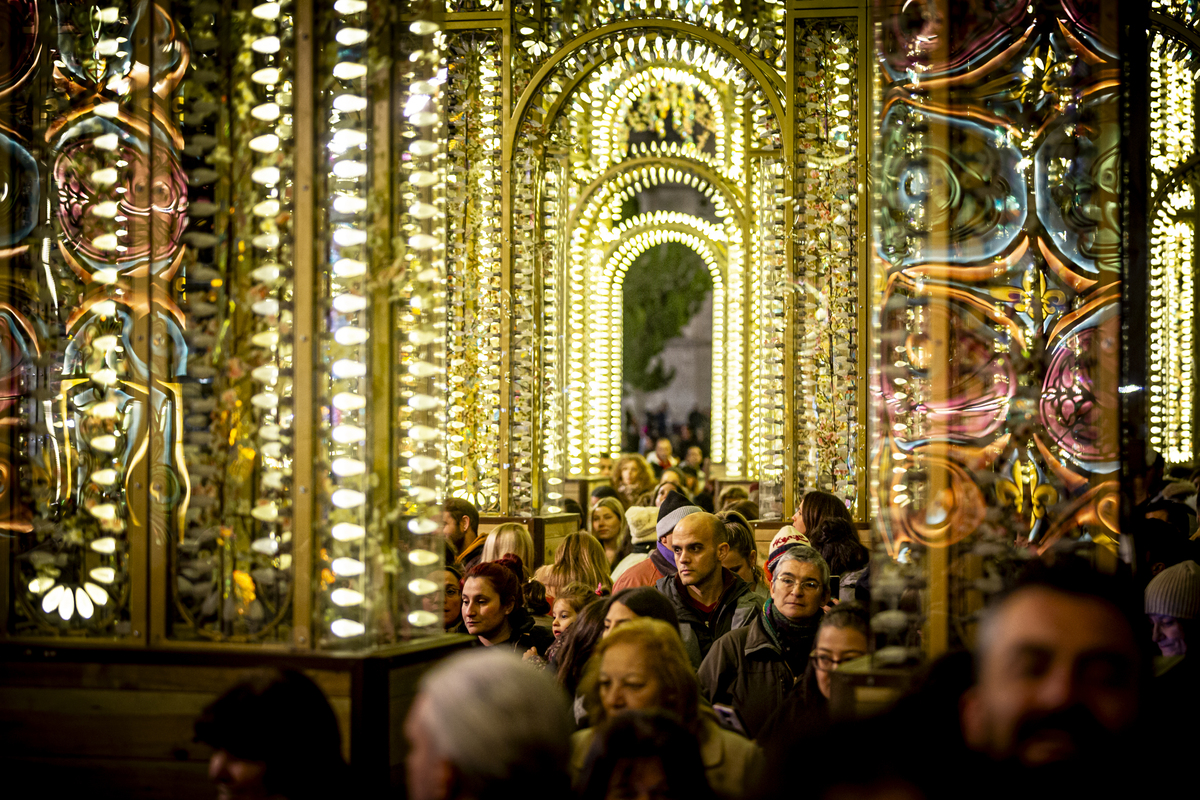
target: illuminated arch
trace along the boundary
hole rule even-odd
[[[633,106],[650,87],[650,79],[683,85],[698,91],[703,95],[714,115],[714,134],[717,154],[711,159],[728,179],[736,180],[726,169],[727,151],[726,137],[730,134],[725,105],[719,89],[685,66],[667,62],[653,62],[625,76],[610,93],[598,122],[592,128],[597,132],[592,147],[592,155],[600,171],[621,160],[616,154],[616,137]],[[705,162],[704,155],[697,151],[685,155]],[[739,164],[733,163],[730,167],[737,168]]]
[[[660,185],[666,183],[681,183],[699,189],[714,201],[718,216],[732,215],[735,225],[742,228],[745,218],[745,198],[742,192],[727,181],[716,170],[701,162],[682,156],[647,156],[627,159],[610,167],[581,191],[576,199],[568,225],[568,230],[577,231],[583,226],[589,229],[599,210],[617,192],[642,181],[650,185]],[[593,202],[593,197],[598,194],[602,202]]]
[[[787,117],[782,99],[783,91],[778,73],[771,67],[733,44],[731,39],[694,23],[672,20],[654,20],[639,19],[619,21],[590,31],[572,40],[570,44],[543,62],[522,93],[514,107],[511,118],[505,128],[503,150],[507,158],[513,153],[519,132],[526,127],[535,99],[542,98],[542,106],[548,111],[539,123],[547,127],[562,113],[563,99],[569,96],[566,90],[575,91],[579,81],[569,81],[565,88],[556,83],[562,91],[556,91],[549,85],[556,70],[581,52],[589,52],[592,45],[607,38],[615,39],[615,43],[604,47],[605,61],[619,57],[622,39],[616,37],[621,34],[633,35],[640,32],[644,41],[646,32],[654,34],[656,39],[662,39],[662,33],[679,34],[701,42],[733,59],[758,85],[777,120],[781,123]],[[626,44],[630,50],[635,46]]]
[[[727,347],[730,312],[741,308],[741,302],[730,303],[727,276],[732,256],[738,256],[739,237],[732,242],[723,227],[691,215],[662,211],[639,215],[620,224],[602,248],[595,250],[588,295],[588,313],[584,337],[588,343],[583,371],[588,377],[585,415],[572,419],[569,433],[570,447],[596,458],[602,453],[620,451],[622,435],[621,403],[623,280],[630,265],[645,251],[662,243],[676,242],[687,246],[700,256],[708,268],[713,288],[713,363],[711,455],[714,461],[723,462],[726,450],[725,428],[728,398],[726,361],[740,363],[740,359],[727,351],[741,349]],[[740,399],[732,409],[740,424]]]

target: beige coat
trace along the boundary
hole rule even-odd
[[[762,776],[765,764],[761,749],[752,741],[736,733],[720,728],[709,710],[701,708],[701,757],[709,784],[715,793],[723,800],[739,800],[751,794]],[[572,736],[571,772],[573,781],[577,780],[586,762],[594,734],[595,728],[588,728],[577,732]]]

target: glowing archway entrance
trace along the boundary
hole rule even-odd
[[[726,376],[740,374],[744,366],[740,346],[728,347],[729,309],[741,309],[741,303],[728,296],[731,242],[724,228],[694,216],[671,211],[640,215],[620,224],[612,241],[599,255],[592,274],[590,308],[585,337],[590,346],[586,354],[587,374],[594,376],[587,409],[587,427],[572,432],[593,460],[603,453],[620,451],[622,435],[622,390],[623,282],[629,267],[647,250],[670,241],[681,244],[698,253],[708,269],[713,292],[713,321],[710,455],[715,462],[724,463],[727,451],[727,430],[741,431],[740,391],[728,392]]]

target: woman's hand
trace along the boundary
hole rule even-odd
[[[536,647],[531,647],[523,653],[522,657],[523,661],[526,661],[539,668],[543,668],[548,664],[539,654]]]

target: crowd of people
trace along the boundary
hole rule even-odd
[[[722,798],[816,797],[919,798],[1063,794],[1094,791],[1111,797],[1145,787],[1139,758],[1182,766],[1195,740],[1197,661],[1186,654],[1200,611],[1200,571],[1193,549],[1195,486],[1189,495],[1160,477],[1141,492],[1146,534],[1134,570],[1108,577],[1070,552],[1029,560],[979,620],[974,653],[953,653],[934,663],[891,710],[867,719],[842,718],[845,709],[832,701],[838,667],[872,653],[870,563],[844,501],[820,490],[805,494],[789,523],[778,529],[760,566],[747,497],[723,496],[716,514],[697,505],[685,474],[664,465],[655,480],[652,465],[637,456],[622,456],[614,466],[614,485],[593,493],[586,527],[563,538],[552,561],[530,574],[534,543],[523,526],[507,523],[481,535],[478,512],[465,499],[448,499],[442,509],[448,564],[437,578],[446,630],[469,634],[478,647],[435,666],[422,681],[406,725],[408,795],[415,800],[499,800],[530,792],[582,798]],[[245,684],[214,705],[197,726],[197,737],[214,745],[212,775],[219,784],[267,787],[262,797],[306,797],[325,782],[280,777],[272,759],[294,759],[253,743],[238,718],[257,702],[273,712],[289,693],[319,705],[325,699],[298,674],[281,674],[271,684]],[[302,756],[341,775],[335,725],[322,753]],[[323,710],[312,718],[332,724]]]

